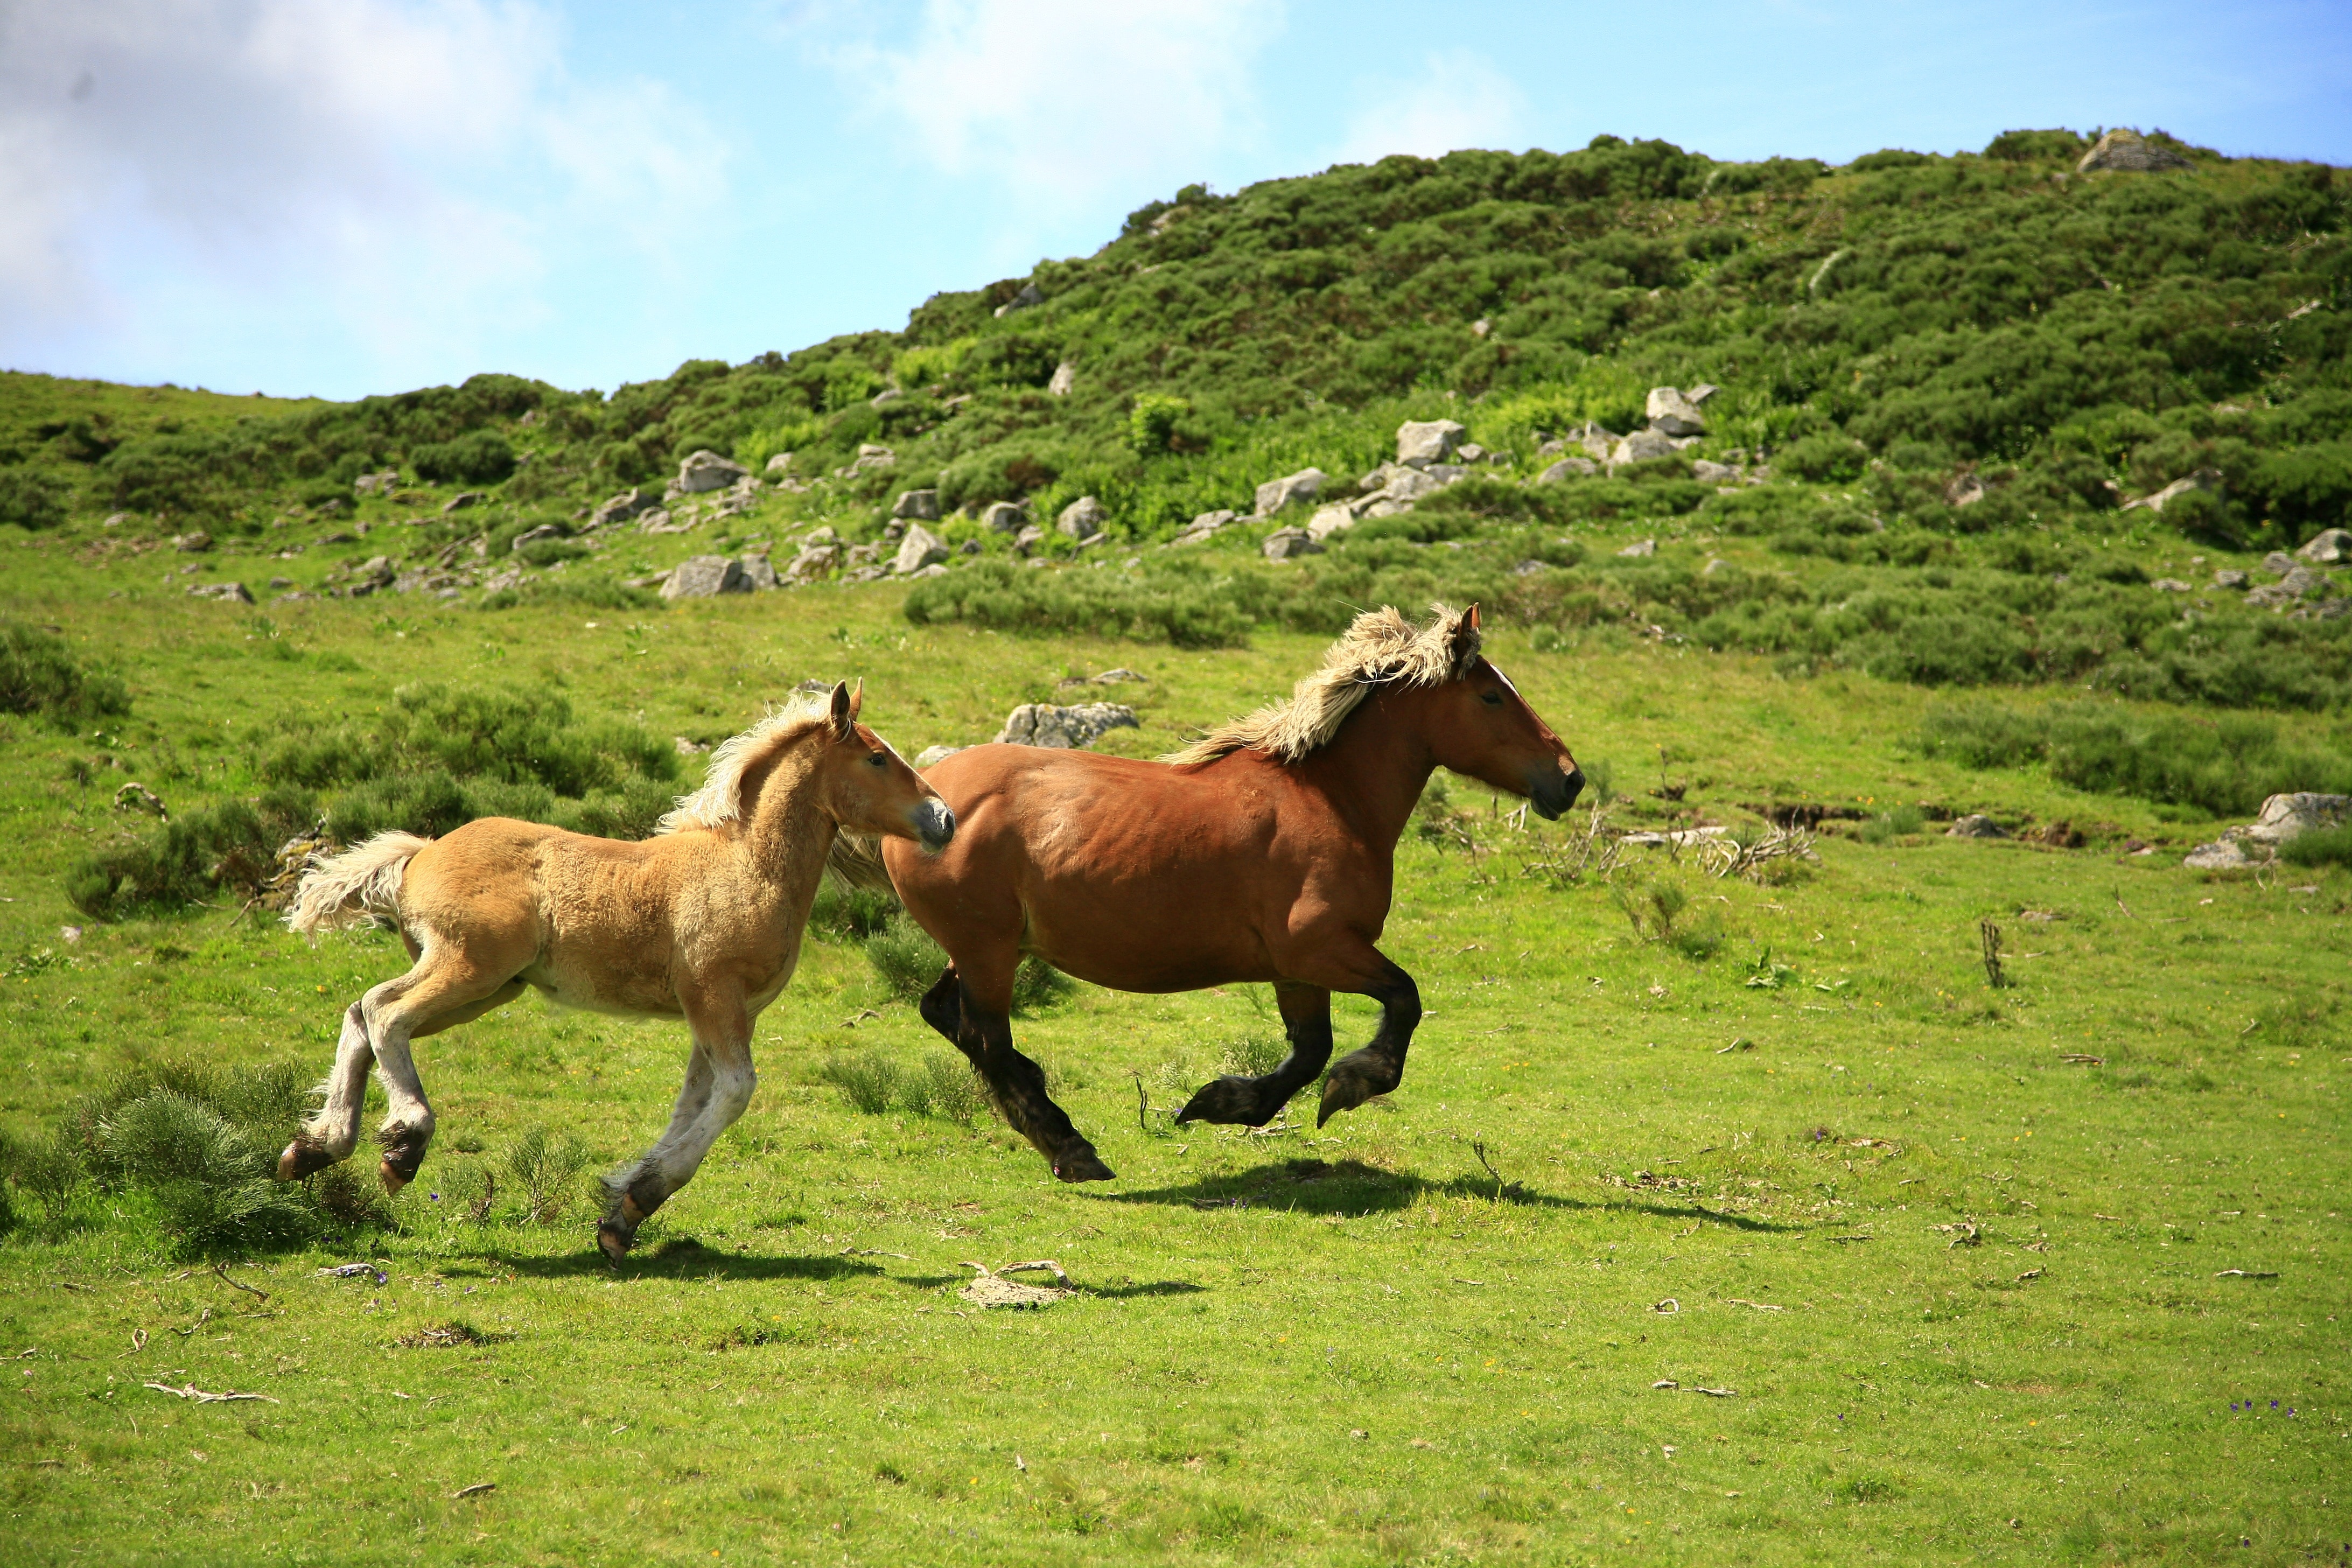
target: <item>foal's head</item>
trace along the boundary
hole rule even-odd
[[[939,850],[951,839],[957,825],[952,812],[932,788],[887,744],[856,720],[862,703],[862,681],[855,691],[845,682],[834,688],[815,767],[823,808],[845,832],[916,839],[927,850]]]
[[[1497,668],[1479,652],[1478,610],[1475,604],[1461,617],[1454,629],[1456,678],[1424,690],[1427,736],[1438,765],[1529,800],[1546,820],[1558,818],[1573,804],[1585,781],[1568,748]]]

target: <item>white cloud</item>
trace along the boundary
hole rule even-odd
[[[1514,147],[1524,133],[1528,107],[1525,95],[1515,82],[1483,57],[1465,49],[1430,55],[1416,80],[1366,82],[1355,93],[1360,107],[1351,118],[1333,162],[1370,163],[1389,155],[1406,153],[1432,157],[1464,148]]]
[[[899,42],[819,42],[816,49],[880,119],[896,122],[920,157],[948,173],[1003,182],[1024,206],[1061,208],[1108,192],[1155,191],[1162,184],[1202,177],[1211,158],[1258,135],[1252,70],[1257,54],[1281,27],[1281,7],[1270,0],[1135,0],[1114,5],[1095,0],[926,0],[908,37]],[[830,13],[804,10],[801,21],[814,31],[829,31]]]
[[[225,336],[278,330],[320,332],[383,374],[446,364],[531,316],[536,286],[563,253],[704,211],[720,194],[718,151],[698,120],[648,85],[586,91],[562,71],[560,30],[542,10],[517,0],[0,0],[0,363],[63,369],[219,363]]]

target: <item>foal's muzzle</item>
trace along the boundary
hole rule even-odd
[[[913,812],[913,824],[923,849],[934,852],[944,847],[952,838],[956,829],[954,814],[942,800],[931,799],[920,803]]]
[[[1530,781],[1529,796],[1535,811],[1546,820],[1556,820],[1573,805],[1585,783],[1584,775],[1571,765],[1570,770],[1563,773],[1556,770],[1539,770]]]

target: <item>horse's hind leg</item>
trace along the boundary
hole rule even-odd
[[[1198,1089],[1176,1118],[1180,1124],[1197,1121],[1262,1127],[1274,1119],[1296,1093],[1323,1070],[1333,1047],[1328,989],[1285,983],[1276,985],[1276,998],[1285,1020],[1290,1053],[1270,1074],[1257,1078],[1227,1074]]]
[[[959,1013],[956,1045],[981,1072],[1009,1124],[1047,1158],[1057,1179],[1071,1183],[1114,1179],[1114,1173],[1048,1094],[1043,1069],[1013,1047],[1009,1020],[1011,982],[1009,970],[984,1004],[969,982],[957,976]]]
[[[752,1022],[739,995],[688,998],[687,1012],[696,1037],[686,1076],[666,1132],[643,1157],[606,1179],[607,1207],[597,1231],[598,1246],[616,1264],[631,1247],[638,1226],[693,1177],[715,1140],[745,1112],[757,1083],[750,1049]]]
[[[1410,975],[1375,952],[1381,971],[1367,983],[1347,988],[1374,997],[1382,1006],[1381,1022],[1371,1041],[1334,1064],[1325,1082],[1318,1120],[1318,1127],[1340,1111],[1353,1109],[1369,1100],[1394,1089],[1400,1082],[1412,1037],[1422,1015],[1417,987]]]
[[[306,1119],[301,1130],[282,1153],[278,1167],[278,1179],[289,1181],[302,1178],[349,1157],[356,1145],[364,1097],[367,1072],[374,1058],[361,1003],[354,1002],[346,1009],[335,1063],[322,1087],[324,1100],[320,1109]]]
[[[518,997],[524,986],[515,976],[529,954],[518,954],[510,965],[484,954],[446,949],[428,952],[410,973],[373,988],[359,1003],[387,1095],[388,1111],[377,1135],[383,1152],[378,1173],[387,1191],[395,1194],[415,1178],[425,1155],[436,1122],[409,1049],[411,1040],[468,1020]]]

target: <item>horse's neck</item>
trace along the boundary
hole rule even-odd
[[[746,868],[753,876],[773,887],[777,894],[803,911],[812,902],[837,830],[835,824],[816,805],[817,773],[810,759],[788,754],[778,762],[761,785],[740,839]]]
[[[1299,763],[1365,843],[1383,854],[1393,851],[1435,765],[1429,743],[1419,724],[1414,693],[1391,690],[1377,691],[1343,722],[1336,738]]]

